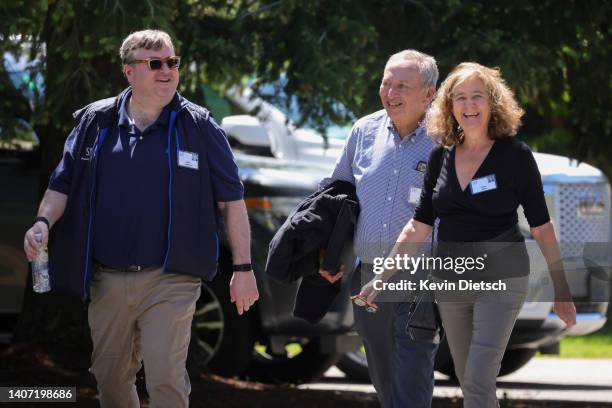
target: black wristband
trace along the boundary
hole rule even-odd
[[[233,272],[247,272],[252,270],[253,269],[251,263],[245,263],[247,264],[243,264],[233,265],[232,268]]]
[[[39,216],[34,219],[33,225],[38,222],[40,221],[46,224],[48,229],[50,229],[50,224],[47,218],[45,217],[41,217]]]

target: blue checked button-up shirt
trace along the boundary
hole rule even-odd
[[[360,213],[354,237],[354,249],[357,256],[365,263],[373,263],[373,258],[386,256],[392,248],[402,229],[414,213],[418,200],[414,201],[414,190],[412,204],[410,197],[412,188],[422,189],[425,166],[434,144],[422,125],[402,140],[385,111],[381,110],[360,119],[355,123],[347,140],[343,151],[336,164],[331,176],[322,180],[319,186],[325,186],[336,180],[348,181],[355,185],[360,207]]]

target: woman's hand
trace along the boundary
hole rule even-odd
[[[567,328],[569,328],[576,324],[576,309],[574,303],[573,303],[569,286],[564,279],[559,279],[559,283],[554,287],[555,299],[553,307],[553,312],[565,323]]]
[[[571,301],[555,301],[553,308],[554,313],[566,324],[567,328],[569,328],[576,324],[576,309],[574,303]]]
[[[555,300],[553,310],[566,325],[568,328],[576,324],[576,309],[571,296],[571,292],[565,276],[562,259],[553,224],[549,222],[538,227],[531,228],[532,235],[537,242],[547,262],[554,287],[555,295]]]

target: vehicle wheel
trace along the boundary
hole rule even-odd
[[[537,350],[535,349],[524,348],[520,349],[507,349],[502,360],[499,376],[504,376],[516,371],[522,367],[530,361],[532,357],[536,354]]]
[[[333,353],[326,353],[321,350],[319,339],[306,339],[304,343],[298,345],[294,343],[286,347],[286,352],[282,354],[273,354],[265,350],[261,347],[255,347],[255,354],[254,354],[246,374],[247,379],[263,382],[280,384],[283,383],[292,383],[296,384],[310,382],[317,380],[332,366],[341,358],[341,354]],[[297,347],[297,352],[290,350]]]
[[[367,361],[365,352],[362,347],[358,350],[345,353],[341,358],[337,364],[338,368],[345,373],[347,380],[352,382],[371,383],[371,379],[369,374]]]
[[[197,303],[192,326],[192,335],[188,359],[188,368],[191,373],[202,371],[206,371],[229,377],[242,375],[247,367],[252,354],[254,343],[254,326],[253,317],[256,313],[255,309],[250,310],[241,316],[237,314],[235,307],[231,302],[229,296],[229,280],[232,274],[226,271],[219,273],[212,282],[203,282],[200,298]]]

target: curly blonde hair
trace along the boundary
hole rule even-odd
[[[524,111],[518,104],[513,93],[502,78],[499,68],[489,68],[474,62],[464,62],[455,67],[441,85],[426,115],[426,127],[429,134],[439,140],[446,146],[459,145],[463,143],[464,135],[455,118],[452,111],[452,94],[456,86],[469,78],[477,77],[483,81],[488,97],[491,109],[491,113],[488,126],[488,136],[492,139],[500,139],[515,136],[520,125]]]

